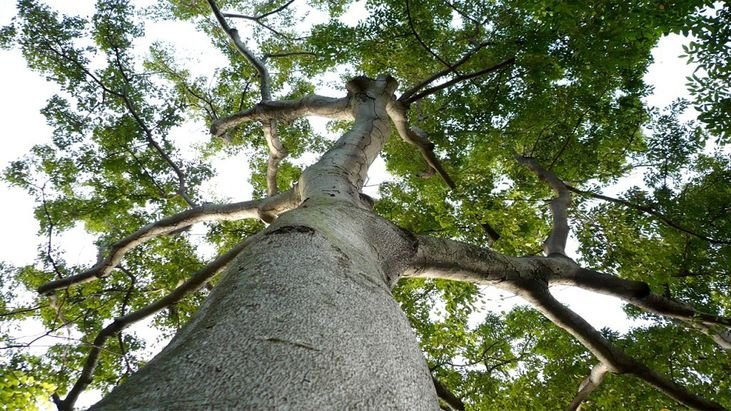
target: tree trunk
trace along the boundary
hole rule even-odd
[[[426,364],[407,320],[390,293],[390,288],[404,268],[402,264],[415,252],[413,239],[397,228],[369,211],[354,207],[350,203],[335,200],[330,204],[306,205],[283,215],[234,261],[201,309],[162,352],[92,409],[338,409],[438,409],[437,398]]]

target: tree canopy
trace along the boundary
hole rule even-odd
[[[411,0],[165,1],[98,0],[93,16],[64,15],[40,0],[19,0],[13,22],[0,29],[0,46],[21,50],[29,68],[59,86],[42,111],[54,134],[4,170],[3,179],[34,196],[41,239],[36,263],[26,266],[0,265],[0,399],[7,409],[30,409],[52,395],[58,405],[88,387],[107,392],[149,360],[145,336],[125,328],[147,316],[161,338],[169,338],[190,318],[218,281],[217,270],[255,234],[289,207],[299,177],[349,126],[345,83],[352,78],[390,75],[399,85],[389,111],[394,130],[381,154],[389,174],[372,203],[376,213],[417,236],[429,236],[446,261],[454,240],[475,247],[460,263],[479,272],[486,247],[503,256],[575,258],[582,270],[541,279],[547,285],[566,284],[622,298],[628,318],[646,320],[627,331],[595,330],[545,292],[524,294],[529,303],[501,313],[481,311],[484,287],[497,279],[454,281],[441,278],[402,278],[392,292],[411,322],[444,403],[462,409],[552,409],[582,406],[586,409],[674,409],[678,403],[731,408],[731,154],[729,4],[692,1]],[[693,35],[684,52],[699,68],[688,80],[692,98],[663,107],[648,107],[644,100],[652,91],[643,78],[658,40],[671,32]],[[178,46],[154,41],[148,49],[140,47],[148,26],[166,23],[194,29],[210,38],[210,54],[198,62],[178,58]],[[253,192],[250,200],[231,204],[208,189],[217,172],[214,161],[246,153]],[[58,238],[77,226],[94,236],[99,260],[76,265],[62,253]],[[44,351],[17,337],[17,327],[36,321],[55,342]],[[174,139],[179,131],[206,133],[211,130],[205,144],[185,145]],[[307,115],[331,117],[325,134]],[[358,21],[344,18],[357,6],[366,10]],[[229,180],[244,185],[244,175]],[[694,108],[698,120],[687,120]]]

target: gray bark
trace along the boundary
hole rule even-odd
[[[402,264],[415,251],[413,242],[397,228],[369,212],[341,202],[327,206],[301,208],[283,215],[237,258],[196,316],[156,358],[92,409],[98,410],[121,409],[437,409],[437,398],[426,364],[407,320],[390,293],[390,286],[404,268]]]
[[[438,400],[428,368],[409,323],[389,291],[418,250],[415,238],[369,211],[359,196],[368,168],[391,133],[385,106],[392,100],[396,82],[387,76],[374,80],[359,77],[348,83],[355,124],[318,162],[303,173],[298,185],[300,207],[281,215],[230,264],[222,279],[199,311],[160,354],[91,409],[174,409],[392,409],[415,410],[438,409]]]

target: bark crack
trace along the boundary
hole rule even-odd
[[[320,351],[315,347],[311,345],[301,342],[293,341],[276,337],[259,337],[260,339],[271,342],[278,343],[286,344],[315,351]]]

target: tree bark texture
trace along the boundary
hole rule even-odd
[[[145,367],[91,409],[98,410],[125,409],[437,409],[437,399],[429,372],[408,321],[391,295],[390,286],[404,268],[401,264],[414,252],[413,242],[397,228],[367,211],[342,203],[324,207],[301,208],[283,215],[237,258],[201,309],[168,346]]]
[[[94,406],[93,410],[130,409],[180,410],[185,409],[390,409],[417,410],[438,409],[438,401],[432,379],[412,329],[390,290],[417,252],[416,238],[371,212],[358,195],[370,166],[391,132],[385,107],[392,98],[396,83],[387,76],[374,80],[359,77],[348,83],[350,106],[355,119],[353,127],[315,164],[304,171],[298,185],[299,207],[283,214],[255,239],[231,264],[198,313],[150,363]]]

